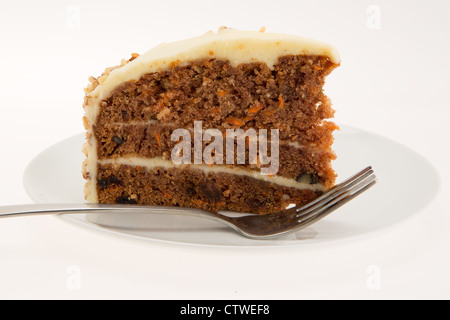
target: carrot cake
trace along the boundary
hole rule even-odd
[[[325,43],[297,36],[222,28],[217,32],[210,32],[194,38],[160,45],[142,55],[134,54],[118,66],[106,69],[99,78],[89,77],[90,83],[85,92],[83,121],[87,132],[84,150],[83,176],[86,180],[85,195],[88,202],[194,207],[212,210],[225,210],[262,214],[283,210],[290,205],[301,205],[310,201],[334,185],[336,176],[331,163],[337,157],[332,149],[333,133],[338,127],[330,120],[334,114],[330,101],[323,91],[326,76],[341,63],[335,48]]]

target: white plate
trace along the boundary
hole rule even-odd
[[[245,238],[217,222],[202,218],[176,216],[132,215],[128,214],[116,215],[62,215],[62,219],[97,230],[140,239],[190,245],[229,246],[270,246],[307,245],[347,239],[357,236],[367,235],[403,221],[418,212],[430,202],[439,188],[439,178],[434,168],[421,156],[408,148],[386,138],[354,128],[341,126],[341,130],[336,132],[334,148],[339,158],[334,163],[334,167],[338,174],[338,182],[369,165],[373,166],[379,182],[373,187],[324,219],[306,229],[275,240],[253,240]],[[83,193],[84,180],[81,175],[81,166],[84,156],[81,151],[84,140],[84,134],[79,134],[58,143],[44,151],[29,164],[24,175],[24,186],[30,197],[37,203],[75,203],[84,202]]]

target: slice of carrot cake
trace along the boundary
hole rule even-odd
[[[300,205],[312,200],[334,184],[336,175],[331,164],[336,156],[332,149],[333,131],[338,127],[329,120],[334,114],[330,101],[323,93],[324,78],[340,64],[339,54],[332,46],[318,41],[295,36],[222,28],[217,32],[209,32],[201,36],[177,42],[162,44],[142,55],[134,54],[119,66],[107,69],[98,79],[91,77],[84,101],[85,116],[83,120],[87,133],[85,148],[86,159],[83,165],[83,175],[86,180],[85,197],[90,202],[196,207],[212,210],[227,210],[262,214],[282,210],[292,204]]]

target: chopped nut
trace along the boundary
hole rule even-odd
[[[92,84],[88,84],[87,88],[85,89],[89,92],[92,92],[94,88]]]
[[[170,109],[166,107],[164,109],[157,114],[157,118],[158,120],[162,119],[162,118],[170,113]]]
[[[131,55],[131,59],[130,57],[129,61],[132,61],[138,57],[139,57],[139,54],[137,53],[132,53]]]
[[[128,197],[133,200],[137,200],[138,198],[139,197],[135,194],[132,194]]]
[[[116,144],[121,145],[123,143],[123,139],[122,138],[118,136],[114,136],[112,139]]]
[[[98,79],[98,82],[101,84],[105,82],[107,78],[107,77],[103,75],[104,76],[100,76]]]
[[[83,116],[83,119],[82,117],[84,128],[87,130],[89,127],[89,123],[86,117],[87,116]]]

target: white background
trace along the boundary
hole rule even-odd
[[[448,37],[450,2],[443,0],[415,1],[323,1],[234,1],[75,1],[2,1],[0,5],[0,178],[0,205],[31,203],[22,185],[23,171],[33,157],[46,148],[63,139],[82,132],[82,111],[83,90],[90,75],[97,76],[107,67],[116,65],[133,52],[142,53],[163,41],[172,41],[195,36],[224,25],[237,28],[258,30],[264,25],[268,32],[290,33],[319,39],[334,44],[340,51],[342,64],[329,78],[325,89],[337,110],[335,122],[364,129],[388,137],[413,149],[428,159],[441,174],[440,194],[427,207],[403,223],[366,237],[324,246],[305,247],[240,249],[191,247],[130,240],[92,232],[48,216],[0,220],[0,298],[7,299],[155,298],[162,299],[182,298],[259,299],[413,299],[450,298],[450,227],[448,213],[450,140],[448,130],[450,111],[447,97],[450,48]],[[70,275],[79,270],[79,286],[70,286]],[[379,275],[377,285],[370,285],[373,274]],[[373,21],[373,13],[379,9],[381,19]],[[392,192],[403,192],[392,185]]]

